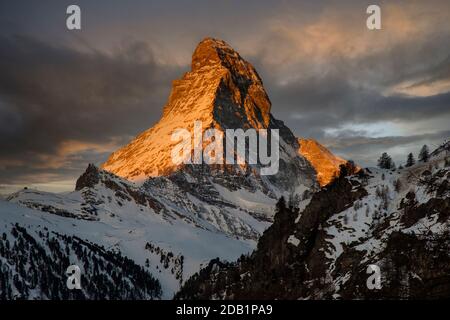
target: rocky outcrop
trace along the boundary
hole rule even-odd
[[[99,171],[97,167],[93,164],[89,164],[87,168],[83,174],[77,179],[76,184],[75,190],[77,191],[82,189],[86,187],[91,188],[95,186],[99,181],[100,180],[99,175]]]
[[[332,153],[326,148],[314,139],[303,139],[299,138],[298,141],[300,146],[299,153],[303,155],[312,165],[316,173],[318,182],[322,186],[329,184],[333,179],[340,175],[340,165],[345,165],[349,162],[337,156]]]
[[[209,266],[187,281],[176,297],[180,299],[209,299],[213,297],[228,299],[296,299],[303,296],[307,296],[311,287],[318,288],[317,283],[325,272],[326,260],[325,254],[319,249],[326,235],[323,231],[323,227],[328,218],[336,212],[340,212],[352,206],[354,202],[367,194],[364,188],[358,188],[352,192],[353,186],[344,178],[336,180],[326,188],[313,195],[309,204],[299,217],[299,212],[293,208],[287,208],[283,198],[278,204],[274,222],[259,240],[257,248],[251,256],[244,256],[236,263],[225,263],[215,260],[211,261]]]

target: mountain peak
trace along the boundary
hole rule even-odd
[[[173,81],[172,90],[167,104],[164,109],[163,117],[173,117],[173,114],[199,112],[203,114],[212,114],[212,121],[216,127],[229,128],[267,128],[269,124],[271,103],[265,90],[261,79],[252,65],[244,59],[232,47],[222,40],[211,38],[206,38],[197,45],[192,57],[191,71],[185,73],[181,79]],[[237,117],[241,120],[236,121]]]
[[[299,138],[298,141],[300,146],[299,153],[303,155],[311,164],[314,168],[316,172],[318,181],[321,186],[327,185],[329,183],[337,176],[339,175],[340,169],[340,165],[344,164],[345,165],[347,161],[335,155],[317,141],[313,139],[303,139]]]
[[[240,76],[250,82],[254,82],[262,85],[261,79],[252,65],[240,56],[240,54],[232,48],[229,44],[222,40],[209,37],[202,40],[197,46],[192,56],[191,72],[196,72],[213,67],[219,68],[226,68],[235,76]]]
[[[271,123],[271,116],[270,112],[271,104],[262,82],[254,67],[240,56],[236,51],[223,40],[211,38],[206,38],[199,43],[193,53],[191,71],[185,73],[182,78],[173,81],[172,88],[168,101],[163,110],[163,115],[156,125],[142,133],[127,145],[112,154],[102,168],[123,177],[134,180],[169,173],[176,169],[171,159],[171,151],[176,143],[170,140],[172,133],[179,128],[187,129],[192,132],[195,121],[201,121],[203,131],[213,127],[220,130],[241,128],[245,130],[250,128],[261,129],[268,129]]]
[[[226,42],[222,40],[208,37],[203,40],[199,43],[194,51],[192,58],[192,62],[191,67],[193,72],[194,72],[206,66],[221,65],[226,58],[237,60],[237,59],[241,59],[238,53],[230,46]]]
[[[292,132],[282,122],[275,119],[270,113],[271,103],[261,80],[254,67],[237,53],[232,47],[222,40],[207,37],[199,43],[193,53],[191,71],[185,73],[182,78],[174,81],[168,101],[164,108],[162,117],[156,125],[142,133],[127,145],[112,154],[102,166],[102,168],[124,178],[135,180],[141,180],[151,176],[158,176],[172,173],[180,167],[172,162],[171,152],[178,143],[170,138],[174,131],[181,128],[193,133],[195,121],[201,121],[203,134],[208,128],[214,128],[224,132],[228,129],[279,129],[283,147],[280,152],[282,170],[276,176],[268,179],[287,188],[293,188],[300,183],[310,186],[314,178],[314,169],[299,150],[299,144]],[[331,156],[327,156],[327,167],[332,166],[335,174],[335,167],[339,161]]]

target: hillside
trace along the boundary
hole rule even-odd
[[[221,260],[212,260],[209,265],[187,281],[176,297],[180,299],[425,299],[448,298],[450,293],[450,146],[447,142],[435,152],[427,163],[421,162],[409,168],[394,171],[374,168],[361,170],[357,175],[342,176],[314,195],[304,209],[289,207],[282,201],[278,203],[274,222],[259,240],[257,248],[251,255],[244,255],[236,262],[225,262]],[[380,269],[381,288],[372,290],[366,285],[369,265],[377,265]]]

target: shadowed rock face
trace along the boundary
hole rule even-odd
[[[313,283],[325,273],[327,260],[324,253],[318,248],[323,240],[324,235],[321,227],[334,212],[339,212],[351,206],[354,202],[367,194],[361,187],[352,192],[353,186],[344,177],[335,181],[328,187],[315,194],[298,221],[298,211],[289,209],[284,205],[278,205],[277,211],[274,222],[265,232],[259,240],[257,248],[253,254],[247,257],[243,256],[237,263],[225,263],[215,260],[211,261],[209,266],[190,279],[178,294],[176,298],[183,299],[208,299],[213,296],[228,299],[296,299],[307,295],[310,288],[303,286],[305,282]],[[299,238],[294,247],[288,240],[294,234]]]
[[[83,189],[84,187],[91,188],[95,186],[99,181],[100,180],[99,176],[99,172],[98,168],[94,165],[89,163],[88,167],[84,173],[77,179],[76,184],[75,190],[77,191]]]

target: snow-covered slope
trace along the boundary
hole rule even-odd
[[[254,242],[250,240],[238,240],[227,236],[220,232],[211,231],[185,222],[181,219],[174,219],[164,213],[158,214],[154,209],[125,200],[119,205],[112,190],[97,188],[97,192],[103,195],[99,197],[105,200],[104,204],[96,206],[96,212],[86,213],[86,196],[76,191],[65,195],[58,196],[27,190],[14,195],[10,198],[10,202],[0,201],[0,234],[10,232],[11,228],[16,224],[26,229],[28,233],[35,235],[40,232],[53,232],[68,236],[74,236],[103,247],[108,250],[117,251],[144,268],[160,281],[162,288],[162,298],[169,298],[177,291],[182,280],[186,278],[199,269],[201,265],[218,256],[233,260],[243,253],[251,250],[254,246]],[[28,200],[33,196],[36,200],[33,205],[37,203],[45,203],[46,209],[41,211],[24,207],[21,201],[22,196]],[[57,209],[62,207],[73,215],[63,214]],[[147,258],[149,262],[148,268],[146,264]],[[109,202],[109,197],[115,201]],[[43,206],[38,209],[43,210]]]
[[[96,236],[92,229],[94,225],[56,216],[50,216],[44,213],[0,200],[0,300],[24,299],[157,299],[161,297],[161,283],[150,274],[151,268],[138,264],[133,260],[125,256],[115,247],[106,248],[107,242]],[[81,273],[81,290],[69,290],[66,284],[68,279],[67,269],[72,265],[79,266]],[[95,233],[108,230],[97,225]]]

